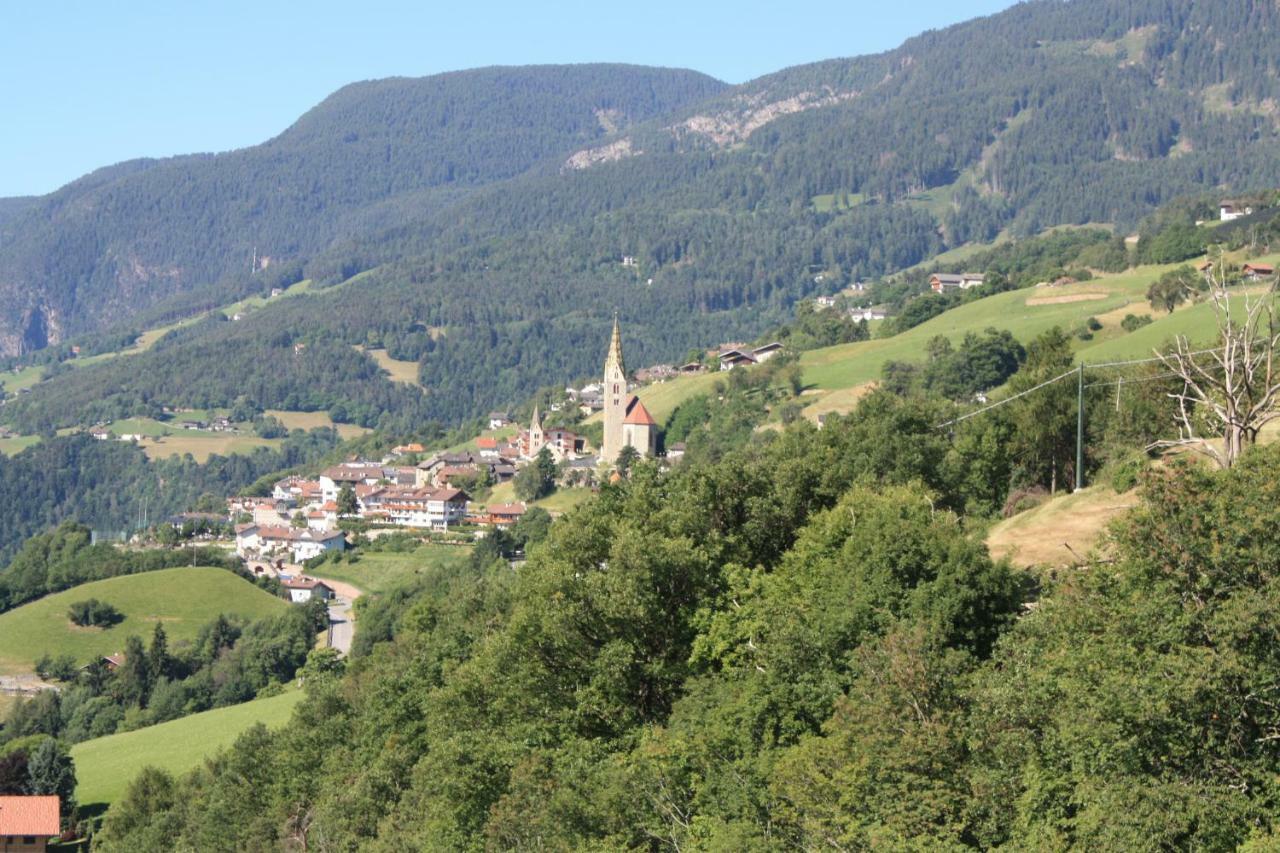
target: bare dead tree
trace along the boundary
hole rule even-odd
[[[1222,468],[1231,468],[1245,448],[1255,443],[1261,427],[1280,416],[1274,407],[1280,387],[1275,368],[1275,357],[1280,335],[1274,308],[1275,280],[1261,294],[1242,291],[1233,300],[1227,293],[1225,265],[1220,257],[1208,275],[1209,295],[1218,326],[1218,348],[1195,352],[1186,336],[1177,336],[1172,352],[1156,352],[1161,361],[1183,382],[1183,390],[1167,395],[1176,402],[1179,439],[1155,442],[1147,448],[1187,447],[1214,460]]]

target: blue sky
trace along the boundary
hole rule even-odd
[[[643,3],[476,0],[253,2],[230,0],[214,3],[82,0],[0,3],[0,196],[46,193],[97,167],[131,158],[239,148],[269,139],[336,88],[351,81],[396,75],[415,76],[484,65],[608,61],[695,68],[730,82],[740,82],[793,64],[887,50],[913,34],[1011,6],[1013,0],[842,0],[737,0],[649,0]]]

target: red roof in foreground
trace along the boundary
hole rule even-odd
[[[0,836],[54,836],[60,834],[60,816],[59,797],[52,795],[46,796],[0,796]]]
[[[652,417],[638,397],[633,396],[627,410],[627,414],[624,420],[624,424],[656,426],[656,422]]]

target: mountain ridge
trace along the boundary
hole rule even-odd
[[[248,272],[258,243],[268,259],[305,257],[323,247],[340,223],[346,231],[360,230],[359,208],[390,203],[397,197],[450,186],[468,188],[515,175],[579,142],[603,135],[593,110],[614,109],[619,120],[642,118],[677,101],[725,85],[695,72],[597,64],[473,70],[421,78],[392,78],[342,87],[266,143],[228,152],[128,161],[99,169],[25,206],[4,224],[0,245],[0,353],[12,355],[63,340],[68,333],[88,331],[126,321],[130,313],[105,306],[101,290],[125,297],[117,301],[141,309],[178,290],[212,285],[239,266]],[[464,107],[479,95],[487,107],[476,118]],[[410,209],[430,208],[432,199],[409,199]],[[52,335],[31,327],[37,314]],[[452,132],[460,122],[467,133]]]
[[[196,353],[245,352],[235,376],[225,360],[189,377],[193,389],[174,401],[174,382],[105,365],[42,384],[5,418],[29,426],[66,421],[32,411],[55,408],[62,387],[81,395],[110,387],[104,417],[138,400],[178,405],[228,405],[235,388],[254,389],[262,406],[286,408],[279,371],[300,343],[356,378],[368,370],[350,362],[350,346],[385,346],[395,358],[418,361],[428,396],[411,406],[415,416],[453,422],[596,368],[598,327],[621,310],[639,358],[669,361],[706,342],[752,336],[789,317],[796,300],[913,266],[947,249],[1066,224],[1107,223],[1128,231],[1160,204],[1182,195],[1280,185],[1280,118],[1263,107],[1280,96],[1280,72],[1268,46],[1280,25],[1280,7],[1241,0],[1205,6],[1186,0],[1076,0],[1022,4],[1002,13],[922,34],[882,54],[798,66],[730,87],[691,72],[616,71],[617,66],[521,71],[525,78],[597,73],[599,91],[631,99],[627,122],[601,113],[618,105],[576,90],[550,99],[564,108],[544,120],[544,148],[516,163],[480,153],[450,175],[448,145],[467,150],[472,135],[452,136],[429,164],[447,183],[426,179],[401,193],[400,176],[371,167],[347,183],[326,174],[336,191],[293,198],[306,217],[275,220],[275,238],[236,243],[237,270],[206,282],[179,281],[160,260],[134,275],[151,283],[134,309],[217,304],[268,290],[279,276],[315,281],[312,298],[262,310],[239,324],[204,323],[146,357],[156,371],[196,368]],[[384,117],[395,96],[361,107],[363,91],[396,92],[403,82],[358,83],[331,96],[359,115],[383,115],[383,122],[338,121],[355,139],[308,137],[322,151],[384,151],[399,139]],[[95,323],[54,318],[49,343],[91,330]],[[371,427],[369,402],[312,395],[308,406],[359,408]],[[436,118],[467,103],[474,123],[487,115],[480,102],[444,98],[434,104]],[[3,309],[9,327],[48,319],[27,304]],[[568,158],[611,145],[613,153],[582,169],[565,168]],[[670,133],[683,124],[717,133],[717,115],[730,116],[721,145],[704,133]],[[128,328],[129,311],[96,318],[97,328]],[[512,122],[498,120],[474,138],[492,144]],[[104,248],[78,234],[64,234],[90,257]],[[101,298],[90,282],[74,291],[83,304]],[[270,258],[271,272],[248,272],[254,254]],[[493,115],[509,115],[520,107],[513,95]],[[669,87],[657,99],[635,81]],[[150,167],[129,180],[153,181],[159,170]],[[484,71],[496,89],[507,69]],[[253,196],[234,204],[279,204]],[[327,203],[344,192],[358,204]],[[206,238],[227,242],[214,223]],[[819,208],[821,195],[841,202]]]

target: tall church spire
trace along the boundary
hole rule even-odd
[[[603,387],[604,403],[604,426],[601,457],[605,464],[613,464],[624,443],[624,426],[629,398],[623,355],[619,321],[615,312],[612,337],[604,367]]]
[[[611,367],[616,367],[618,373],[625,375],[620,328],[618,316],[615,311],[611,343],[605,365],[606,377],[609,373]]]

